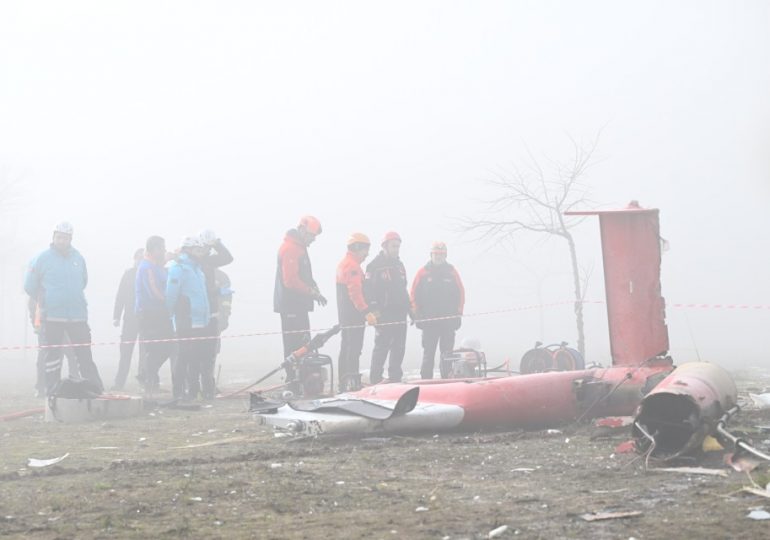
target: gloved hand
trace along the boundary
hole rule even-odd
[[[313,290],[313,299],[322,307],[327,305],[327,299],[320,293],[319,289],[315,288]]]
[[[206,246],[210,247],[216,245],[219,241],[219,240],[216,234],[213,230],[208,229],[201,232],[199,236],[202,243]]]
[[[120,325],[120,321],[119,319],[115,319],[114,321],[113,319],[113,326],[115,327],[119,327]]]
[[[373,326],[377,324],[377,315],[373,312],[369,312],[365,315],[366,323]]]

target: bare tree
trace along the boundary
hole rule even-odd
[[[562,238],[569,249],[574,289],[574,308],[578,338],[577,349],[585,356],[585,342],[583,316],[584,291],[576,248],[571,229],[582,219],[564,215],[570,210],[590,206],[589,188],[583,181],[587,171],[597,162],[594,158],[600,133],[589,143],[580,142],[571,137],[572,155],[564,160],[554,160],[546,157],[539,161],[527,147],[525,159],[519,164],[514,164],[511,169],[498,172],[487,183],[499,194],[486,202],[486,211],[481,218],[466,218],[461,221],[461,229],[465,232],[476,233],[480,240],[510,240],[523,233],[534,233]]]

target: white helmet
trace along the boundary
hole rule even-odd
[[[467,337],[462,340],[461,344],[461,348],[466,349],[471,349],[480,352],[482,348],[480,340],[474,337]]]
[[[181,247],[183,248],[202,247],[202,243],[199,237],[195,236],[187,236],[182,239],[181,243]]]
[[[201,243],[205,246],[212,246],[216,244],[218,239],[217,235],[213,230],[209,229],[204,229],[199,235]]]
[[[57,224],[54,228],[53,233],[59,233],[66,234],[72,236],[74,230],[72,224],[66,221],[64,221]]]

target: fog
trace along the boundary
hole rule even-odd
[[[205,228],[214,229],[236,258],[226,269],[236,290],[229,335],[275,332],[281,327],[272,305],[276,252],[284,234],[304,213],[318,216],[325,231],[310,248],[315,277],[331,304],[310,315],[313,328],[327,328],[336,322],[334,273],[350,232],[363,231],[376,242],[391,228],[403,235],[402,257],[411,280],[436,239],[444,240],[467,289],[466,318],[457,337],[477,336],[493,364],[520,357],[536,340],[577,342],[570,305],[483,315],[477,313],[571,300],[568,251],[562,240],[523,235],[508,243],[481,243],[456,231],[455,219],[479,214],[492,193],[484,182],[531,151],[540,160],[569,158],[572,138],[591,141],[600,132],[596,164],[585,177],[597,208],[618,208],[632,199],[661,210],[661,231],[672,247],[663,256],[662,289],[668,303],[747,304],[764,309],[667,309],[672,354],[678,363],[700,358],[731,366],[766,363],[770,345],[770,254],[766,237],[770,219],[770,4],[760,0],[743,2],[164,2],[64,2],[6,1],[0,7],[0,177],[15,182],[16,195],[0,214],[1,347],[34,344],[21,285],[27,262],[49,245],[53,224],[66,219],[76,227],[73,243],[88,261],[90,281],[86,293],[94,341],[115,341],[120,331],[111,325],[114,296],[122,273],[148,235],[162,235],[170,247]],[[226,338],[221,358],[224,376],[258,376],[281,362],[279,335]],[[604,300],[598,221],[593,217],[575,229],[581,265],[592,269],[587,298]],[[604,305],[585,306],[588,360],[610,363]],[[30,381],[34,376],[34,351],[0,350],[4,372]],[[98,346],[93,353],[107,383],[117,370],[118,346]],[[419,368],[420,332],[409,330],[406,370]],[[367,369],[374,335],[369,329],[360,365]],[[337,358],[337,339],[324,350]]]

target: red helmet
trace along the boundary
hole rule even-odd
[[[317,235],[321,234],[322,228],[319,220],[313,216],[307,215],[301,217],[298,228],[302,228],[308,232],[312,234]]]
[[[382,245],[386,244],[389,241],[393,240],[397,240],[402,243],[402,240],[400,236],[397,232],[393,231],[388,231],[384,236],[382,241]]]

